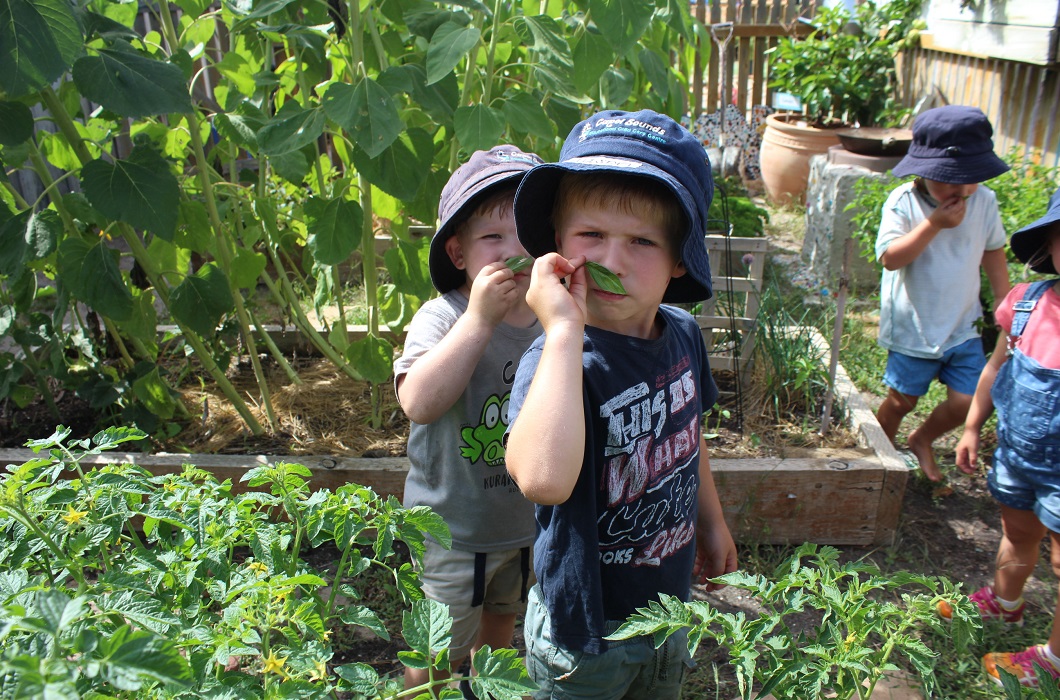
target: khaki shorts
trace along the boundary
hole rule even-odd
[[[426,598],[448,605],[453,620],[450,656],[455,662],[468,655],[476,640],[483,610],[495,615],[521,614],[525,611],[528,591],[535,581],[531,564],[531,547],[485,553],[466,552],[458,550],[447,550],[428,539],[419,578]]]

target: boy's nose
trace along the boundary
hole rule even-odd
[[[959,196],[966,198],[970,196],[974,193],[977,188],[977,184],[965,184],[959,186]]]

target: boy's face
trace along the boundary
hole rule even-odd
[[[980,184],[952,184],[939,182],[924,178],[923,180],[929,195],[941,204],[958,197],[962,199],[966,199],[972,195],[978,188]]]
[[[444,245],[455,268],[465,271],[466,281],[463,288],[466,293],[482,269],[491,263],[504,261],[511,257],[528,255],[518,239],[514,215],[509,212],[502,216],[500,207],[494,207],[486,212],[472,215]],[[515,275],[515,282],[524,295],[529,285],[530,268],[526,268]]]
[[[644,338],[656,337],[657,331],[654,326],[658,307],[671,279],[682,276],[685,272],[663,223],[642,215],[596,204],[588,203],[568,208],[556,222],[557,251],[567,259],[580,255],[609,269],[619,277],[627,293],[622,295],[613,294],[598,288],[588,274],[587,316],[590,325],[625,335]]]

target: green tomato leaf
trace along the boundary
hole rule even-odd
[[[186,80],[180,68],[173,64],[150,58],[138,52],[126,41],[117,41],[108,49],[100,49],[97,56],[85,56],[75,62],[72,71],[75,83],[83,96],[122,116],[136,118],[173,113],[189,113],[193,109]]]
[[[412,650],[431,658],[438,652],[449,647],[451,639],[452,619],[445,605],[436,601],[424,599],[413,602],[411,610],[403,612],[403,637]]]
[[[602,265],[593,261],[587,261],[585,265],[590,276],[595,284],[602,290],[611,293],[625,295],[627,293],[619,278],[611,271]]]
[[[34,123],[32,112],[27,106],[19,102],[0,101],[0,145],[7,147],[16,146],[26,141],[33,135]]]
[[[123,279],[118,264],[118,251],[109,249],[102,241],[94,245],[77,238],[69,238],[62,243],[58,252],[57,265],[60,277],[76,297],[100,313],[118,322],[126,321],[131,317],[133,309],[132,296]]]
[[[181,655],[177,641],[165,639],[147,631],[132,631],[128,625],[123,625],[112,633],[101,637],[97,652],[101,663],[101,675],[121,690],[137,690],[149,681],[158,681],[167,685],[187,686],[194,676],[190,663]]]
[[[385,624],[381,621],[376,613],[366,606],[355,604],[350,604],[341,610],[340,619],[344,624],[361,626],[370,630],[382,639],[389,640],[390,636]]]
[[[212,336],[222,317],[233,309],[234,303],[227,278],[222,270],[213,263],[207,263],[194,275],[186,277],[172,292],[170,298],[170,309],[174,317],[184,325],[203,336]]]
[[[341,197],[329,200],[313,197],[305,203],[306,224],[308,232],[307,244],[316,262],[323,265],[337,265],[347,260],[360,244],[362,235],[363,213],[358,203]]]
[[[482,150],[488,150],[499,142],[504,132],[505,126],[504,116],[500,111],[482,104],[474,104],[467,106],[462,106],[457,109],[454,116],[456,135],[461,146],[467,151]]]
[[[354,86],[343,83],[334,83],[328,88],[323,101],[323,107],[326,115],[349,132],[359,147],[367,153],[370,158],[375,158],[393,143],[404,127],[399,111],[389,92],[377,82],[365,77]]]
[[[370,665],[362,663],[352,663],[334,667],[335,673],[346,682],[355,694],[361,696],[371,696],[377,694],[377,685],[380,680],[378,673]]]
[[[86,196],[94,208],[109,218],[123,221],[137,228],[147,229],[167,241],[172,241],[178,217],[180,197],[180,188],[168,162],[153,148],[136,146],[127,159],[110,163],[103,159],[92,160],[82,168],[82,186]]]
[[[71,4],[63,0],[4,0],[0,5],[0,92],[5,92],[8,98],[15,99],[48,86],[65,73],[71,64],[83,51],[83,40],[78,23],[73,14]]]
[[[505,261],[506,266],[514,272],[520,272],[533,264],[533,258],[526,256],[513,256]]]
[[[371,334],[351,344],[346,350],[345,355],[355,371],[367,381],[374,384],[382,384],[387,382],[391,376],[393,360],[393,346],[386,340]]]
[[[481,36],[481,32],[477,27],[471,26],[464,27],[452,21],[448,21],[437,28],[432,35],[426,56],[427,85],[432,85],[447,76],[467,54],[475,48]]]

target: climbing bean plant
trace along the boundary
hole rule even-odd
[[[648,107],[680,117],[685,108],[703,34],[682,2],[614,0],[434,3],[417,0],[221,0],[160,0],[148,4],[149,23],[138,17],[138,4],[111,0],[0,0],[0,333],[6,340],[0,365],[0,397],[22,405],[40,393],[54,410],[53,388],[76,390],[100,413],[149,427],[178,422],[186,412],[173,388],[192,369],[210,375],[255,435],[267,428],[224,374],[235,352],[248,356],[259,383],[253,401],[275,420],[260,358],[270,353],[295,383],[299,378],[261,327],[252,291],[262,289],[312,345],[346,374],[378,384],[388,380],[394,348],[387,329],[399,330],[433,290],[426,269],[425,240],[408,235],[410,224],[434,222],[438,193],[452,170],[473,151],[506,141],[554,158],[563,137],[588,110]],[[368,310],[366,337],[348,341],[344,289],[362,288]],[[44,185],[43,194],[29,202],[11,180],[12,171],[32,170]],[[325,324],[302,309],[308,299],[313,307],[338,304],[338,318]],[[374,235],[382,228],[396,243],[378,258]],[[155,329],[160,320],[178,325],[180,334],[160,340]]]

